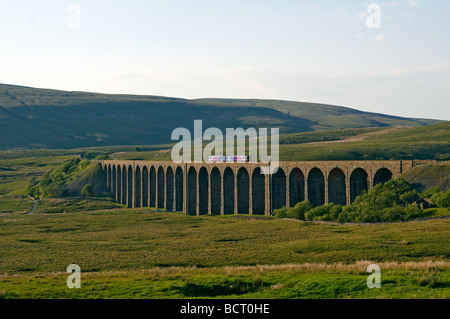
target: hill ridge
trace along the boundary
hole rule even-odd
[[[189,99],[167,97],[152,95],[111,94],[34,88],[0,83],[0,133],[3,137],[0,141],[0,149],[23,148],[72,148],[121,145],[150,145],[170,143],[171,131],[178,127],[192,128],[195,119],[202,119],[204,127],[216,127],[223,130],[229,127],[280,127],[280,134],[307,132],[321,130],[372,127],[418,126],[436,123],[441,121],[426,119],[416,119],[366,112],[342,106],[315,103],[268,99],[241,99],[211,98]]]

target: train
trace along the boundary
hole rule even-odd
[[[249,162],[249,156],[246,156],[240,155],[238,156],[209,156],[208,159],[209,162],[234,162],[238,163]]]

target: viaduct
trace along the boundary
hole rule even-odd
[[[181,211],[189,215],[206,215],[243,214],[270,215],[273,210],[284,206],[288,208],[308,198],[314,206],[332,203],[349,206],[364,189],[369,191],[376,185],[397,177],[423,162],[413,161],[354,161],[280,162],[278,172],[273,175],[261,175],[260,163],[205,163],[177,164],[166,161],[129,161],[103,160],[100,164],[106,176],[107,187],[115,200],[131,208],[138,207],[154,207],[170,211]]]

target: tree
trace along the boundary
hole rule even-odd
[[[449,208],[450,206],[450,190],[446,191],[448,192],[442,193],[436,193],[431,199],[434,204],[441,208]]]
[[[355,222],[384,222],[403,221],[420,215],[420,211],[409,206],[421,197],[416,190],[412,189],[411,185],[402,178],[398,178],[389,181],[384,184],[379,184],[373,187],[372,192],[363,194],[357,197],[355,201],[347,208],[343,209],[342,213],[337,214],[337,211],[329,215],[333,220]],[[321,214],[327,218],[326,213],[318,211],[313,214],[315,218]],[[430,193],[437,191],[431,190]]]
[[[441,193],[440,189],[437,187],[432,187],[427,190],[422,194],[422,198],[433,198],[431,197],[437,193]]]
[[[81,192],[81,195],[85,197],[92,197],[93,195],[93,189],[91,185],[90,184],[86,184],[83,188]]]

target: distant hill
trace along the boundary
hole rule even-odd
[[[195,119],[202,119],[204,128],[216,127],[224,131],[228,127],[278,127],[283,134],[339,129],[373,127],[420,126],[440,122],[436,120],[405,118],[359,111],[341,106],[273,100],[231,99],[200,99],[192,100],[153,96],[125,95],[116,95],[80,92],[70,92],[0,84],[0,149],[23,148],[43,148],[62,149],[122,145],[152,145],[169,143],[172,130],[178,127],[192,128]]]

